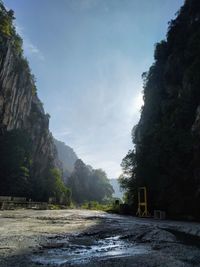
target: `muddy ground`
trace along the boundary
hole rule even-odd
[[[142,219],[126,216],[113,215],[98,211],[76,210],[42,211],[26,210],[17,210],[13,211],[0,211],[0,267],[13,266],[27,267],[46,266],[80,266],[85,267],[108,266],[117,266],[124,267],[128,266],[151,267],[183,267],[200,266],[200,224],[196,223],[189,223],[170,221],[159,221],[151,219]]]

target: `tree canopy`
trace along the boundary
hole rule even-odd
[[[169,23],[169,27],[166,39],[157,44],[156,43],[154,56],[155,60],[149,71],[143,74],[144,86],[144,105],[142,109],[140,120],[134,131],[133,141],[135,145],[134,149],[127,154],[122,163],[124,169],[124,173],[120,180],[122,186],[126,189],[130,199],[137,204],[137,200],[135,192],[138,186],[146,186],[148,193],[149,210],[158,209],[164,210],[171,216],[182,216],[190,215],[198,217],[200,213],[200,191],[199,152],[200,144],[199,133],[200,77],[199,73],[200,67],[200,2],[197,0],[187,0],[184,5],[177,14],[177,18]]]
[[[112,187],[110,184],[105,172],[103,170],[99,169],[94,170],[89,166],[85,165],[82,160],[78,159],[75,163],[74,171],[68,179],[67,182],[67,186],[71,189],[72,195],[72,200],[77,203],[80,204],[86,201],[96,201],[101,202],[109,198],[111,198],[113,192],[114,192]]]

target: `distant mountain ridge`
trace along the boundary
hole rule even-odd
[[[79,160],[77,156],[73,149],[61,141],[59,141],[54,138],[54,143],[57,149],[58,155],[58,159],[61,161],[62,165],[63,176],[63,180],[66,186],[70,188],[72,196],[72,200],[76,203],[83,203],[86,201],[95,201],[102,202],[103,200],[111,198],[114,191],[109,179],[107,177],[106,173],[101,169],[93,169],[92,166],[85,164],[80,158]],[[117,185],[115,182],[116,197],[119,197],[119,185],[117,180]]]
[[[120,185],[117,179],[115,178],[111,178],[113,179],[109,179],[109,181],[112,186],[114,190],[114,194],[113,195],[114,197],[122,199],[123,197],[123,193],[120,189]]]
[[[65,143],[54,138],[53,140],[55,145],[57,149],[58,155],[59,160],[63,163],[62,164],[64,175],[66,177],[70,176],[70,175],[74,169],[74,165],[76,161],[78,158],[77,154],[74,151],[71,147],[65,144]]]

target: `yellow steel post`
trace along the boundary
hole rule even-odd
[[[147,208],[147,191],[146,187],[139,187],[138,190],[138,209],[136,215],[138,215],[140,217],[146,217],[150,216],[150,215]],[[141,199],[141,197],[143,194],[143,199]]]

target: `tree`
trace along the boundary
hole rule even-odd
[[[200,173],[199,169],[200,133],[199,113],[200,97],[200,80],[199,76],[200,62],[200,6],[198,0],[187,0],[178,13],[177,18],[170,22],[166,40],[156,44],[154,56],[155,60],[149,71],[143,75],[144,83],[144,105],[142,111],[140,120],[136,128],[133,139],[135,146],[135,153],[130,152],[125,158],[122,163],[124,173],[120,178],[122,187],[126,189],[128,195],[134,200],[134,190],[136,191],[138,186],[147,186],[149,209],[162,209],[172,216],[183,216],[190,215],[199,217],[200,207]]]
[[[27,133],[23,131],[19,130],[13,130],[0,136],[0,195],[30,196],[31,190],[31,183],[30,172],[31,162],[32,144]]]
[[[95,169],[97,170],[92,170],[91,175],[90,196],[91,199],[89,200],[95,200],[99,202],[101,202],[104,200],[109,199],[111,198],[114,191],[109,181],[105,172],[101,169]]]
[[[71,199],[71,193],[69,189],[65,186],[62,180],[61,173],[59,169],[53,168],[55,169],[50,169],[50,171],[48,179],[48,191],[49,189],[48,195],[55,198],[57,203],[68,205],[70,205]]]
[[[71,189],[72,193],[72,198],[76,203],[80,204],[86,201],[97,201],[101,202],[107,198],[111,197],[113,192],[114,192],[112,187],[110,184],[105,172],[104,171],[100,169],[96,170],[92,169],[90,165],[89,167],[84,164],[82,160],[78,159],[75,163],[74,171],[68,179],[67,182],[67,186]]]

